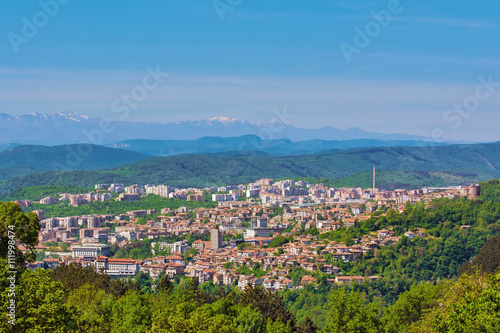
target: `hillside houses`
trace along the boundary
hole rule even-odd
[[[65,261],[101,269],[114,277],[130,277],[141,271],[155,278],[167,274],[172,281],[176,276],[197,277],[200,283],[211,281],[216,284],[233,285],[243,288],[248,285],[260,285],[269,290],[281,290],[285,288],[298,288],[317,283],[314,276],[317,272],[331,275],[330,283],[361,282],[375,277],[347,277],[342,275],[339,263],[359,260],[369,252],[398,242],[403,233],[396,234],[390,226],[344,243],[331,241],[330,232],[343,228],[354,228],[370,219],[373,213],[380,218],[386,217],[389,208],[403,213],[407,202],[429,201],[435,198],[454,196],[474,196],[481,190],[476,187],[451,188],[438,192],[430,190],[406,190],[384,191],[356,188],[334,188],[289,180],[274,182],[268,178],[253,183],[201,189],[178,189],[164,185],[134,185],[125,187],[120,183],[112,189],[122,191],[116,199],[116,192],[108,191],[114,195],[109,200],[141,200],[143,195],[151,194],[200,202],[202,198],[212,197],[217,203],[210,207],[189,208],[189,204],[174,208],[161,208],[128,209],[118,214],[49,217],[41,219],[38,250],[48,250],[43,244],[64,242],[70,247],[66,253],[59,251],[60,258],[31,263],[30,268],[42,266],[50,269]],[[110,244],[118,248],[147,242],[150,244],[151,258],[140,260],[111,258]],[[294,285],[287,275],[290,269],[301,268],[306,274]],[[71,202],[72,194],[66,194],[59,199],[48,197],[41,200],[46,204]],[[220,245],[212,249],[210,238],[212,229],[218,229],[222,235]],[[426,237],[425,230],[405,230],[404,235],[409,238]],[[103,193],[81,196],[87,199],[101,200]],[[263,273],[258,275],[238,273],[251,271],[257,266]],[[280,237],[287,240],[277,245],[271,245]],[[43,210],[37,210],[37,216],[45,217]],[[105,191],[105,186],[98,189]]]

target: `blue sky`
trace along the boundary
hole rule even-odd
[[[126,120],[165,122],[221,116],[235,117],[254,122],[268,122],[275,116],[272,110],[286,108],[294,117],[290,124],[298,127],[315,128],[328,125],[339,128],[359,127],[365,130],[388,133],[401,132],[429,136],[437,132],[449,139],[494,141],[500,139],[500,84],[489,93],[470,113],[453,111],[452,106],[474,96],[480,81],[478,77],[500,82],[500,3],[496,1],[403,0],[379,1],[335,1],[207,0],[127,1],[65,0],[52,16],[40,14],[43,5],[57,0],[28,1],[4,0],[0,2],[0,111],[14,115],[33,112],[73,112],[117,120],[110,106],[112,102],[141,84],[149,67],[171,73],[136,106]],[[355,44],[356,27],[362,31],[373,26],[368,45]],[[392,10],[391,17],[384,26],[375,27],[372,13]],[[360,46],[347,63],[340,45]],[[38,22],[38,31],[31,35],[22,34],[26,20],[31,24]],[[221,17],[213,4],[228,10]]]

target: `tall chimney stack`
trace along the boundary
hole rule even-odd
[[[374,165],[373,170],[373,182],[372,189],[373,193],[375,193],[376,183],[376,170]]]

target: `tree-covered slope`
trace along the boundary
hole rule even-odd
[[[359,149],[305,155],[280,157],[258,154],[239,157],[208,155],[185,155],[151,159],[135,163],[115,171],[120,174],[133,177],[138,180],[142,174],[156,180],[164,180],[177,181],[179,177],[185,179],[202,180],[206,183],[223,181],[227,183],[244,182],[263,177],[320,177],[337,179],[368,171],[374,166],[382,170],[400,170],[422,172],[443,172],[488,179],[493,178],[500,174],[500,143],[491,144],[441,146],[439,147],[383,147]]]
[[[109,146],[111,147],[120,148],[156,156],[170,156],[182,154],[213,153],[217,153],[240,150],[254,150],[277,156],[297,155],[314,153],[325,150],[333,150],[350,149],[364,147],[395,146],[420,146],[432,144],[438,146],[445,144],[439,143],[433,143],[415,140],[380,140],[368,139],[346,140],[322,140],[292,141],[288,139],[282,139],[266,140],[256,135],[245,135],[234,137],[204,137],[194,140],[147,140],[143,139],[120,141]]]
[[[57,170],[97,170],[101,169],[114,168],[150,157],[147,155],[130,151],[105,147],[96,145],[84,144],[76,144],[74,145],[63,145],[50,147],[34,145],[27,145],[18,147],[0,152],[0,179],[6,179],[14,176],[18,176],[35,172]]]
[[[330,183],[347,186],[370,186],[372,166],[376,166],[379,171],[379,184],[388,189],[399,187],[416,187],[438,185],[453,185],[464,184],[500,177],[500,142],[491,144],[460,145],[433,147],[383,147],[359,149],[307,155],[278,157],[249,152],[241,155],[224,153],[223,156],[215,155],[183,155],[145,159],[116,169],[96,171],[54,171],[11,178],[0,183],[0,195],[4,195],[20,187],[42,185],[68,185],[88,187],[100,182],[143,183],[169,184],[176,186],[196,186],[200,187],[249,182],[265,177],[276,178],[294,178],[319,177],[342,181]],[[111,168],[110,164],[88,161],[89,165],[93,167]]]

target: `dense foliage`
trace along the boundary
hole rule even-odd
[[[35,257],[34,246],[38,244],[38,235],[40,228],[39,219],[35,213],[30,213],[24,214],[17,203],[0,201],[0,259],[9,260],[10,264],[20,267],[27,261],[34,260]],[[23,243],[27,250],[23,253],[18,246]],[[12,259],[16,259],[14,264]]]
[[[500,236],[490,239],[489,239],[472,261],[466,261],[460,269],[460,273],[470,273],[479,270],[483,272],[490,273],[495,272],[500,265]]]
[[[226,288],[217,288],[211,293],[199,286],[196,278],[174,286],[163,277],[154,291],[139,291],[136,284],[129,282],[111,281],[108,276],[89,269],[66,266],[52,272],[40,270],[20,272],[17,281],[16,298],[16,326],[9,325],[6,312],[1,314],[0,331],[19,332],[232,332],[319,332],[317,325],[307,317],[299,322],[280,294],[266,291],[261,287],[249,287],[242,292],[231,292]],[[410,290],[400,295],[393,306],[379,308],[378,303],[368,301],[362,293],[343,288],[335,288],[327,297],[328,301],[323,332],[487,332],[496,332],[500,321],[500,272],[488,276],[477,273],[472,275],[464,275],[458,281],[446,280],[436,284],[423,283],[413,285]],[[2,279],[0,298],[1,307],[6,307],[9,300],[6,284]],[[2,265],[2,276],[6,273],[6,266]]]
[[[403,187],[408,188],[437,185],[465,184],[500,176],[500,161],[498,153],[499,143],[488,144],[415,147],[382,147],[355,149],[294,156],[269,156],[258,154],[230,156],[226,154],[216,155],[183,155],[146,159],[116,169],[97,171],[78,171],[79,169],[94,170],[95,168],[71,168],[75,171],[52,171],[13,177],[0,182],[0,196],[6,195],[12,191],[22,187],[40,185],[68,185],[86,187],[99,183],[109,183],[114,181],[127,184],[167,184],[179,187],[195,186],[200,187],[253,182],[261,178],[284,178],[321,177],[327,179],[341,180],[336,182],[332,181],[332,186],[370,186],[370,171],[374,165],[380,170],[378,178],[380,187],[391,189]],[[63,170],[68,168],[58,167],[45,170]],[[64,165],[66,159],[65,154],[60,162]]]
[[[44,171],[57,170],[96,170],[114,168],[150,157],[148,155],[121,149],[111,148],[97,145],[85,144],[74,144],[72,145],[49,146],[29,145],[24,145],[0,152],[0,179],[5,179],[25,174]]]
[[[88,193],[95,190],[94,188],[88,187],[62,186],[49,186],[33,186],[20,188],[10,193],[8,196],[4,197],[4,200],[26,200],[37,201],[45,197],[49,196],[58,197],[60,193],[64,193],[79,194]]]
[[[255,135],[244,135],[236,137],[204,137],[194,140],[153,140],[143,139],[127,140],[119,142],[125,149],[156,156],[168,156],[182,154],[190,154],[199,152],[223,154],[227,156],[245,153],[260,154],[264,155],[268,154],[282,156],[309,154],[326,150],[331,151],[343,149],[349,149],[361,147],[382,146],[421,146],[427,142],[410,140],[379,140],[369,139],[347,140],[318,140],[294,141],[283,139],[267,140]],[[436,143],[431,144],[440,145]]]

